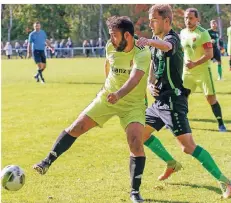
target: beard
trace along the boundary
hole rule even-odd
[[[127,45],[127,41],[124,37],[123,35],[122,38],[118,46],[116,47],[116,51],[121,52],[125,50],[123,49],[125,49]]]

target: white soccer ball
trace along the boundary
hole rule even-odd
[[[22,187],[25,183],[25,175],[23,171],[19,166],[13,165],[7,165],[1,172],[1,181],[2,187],[8,190],[12,191],[16,191],[22,188]]]

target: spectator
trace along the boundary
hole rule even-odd
[[[22,59],[23,59],[22,53],[23,55],[22,50],[22,48],[20,44],[18,43],[20,42],[16,42],[15,44],[16,58],[17,60],[18,56]]]
[[[90,51],[90,45],[88,41],[86,40],[84,40],[83,43],[83,51],[86,57],[89,57]]]
[[[54,46],[53,46],[55,50],[54,54],[57,59],[59,56],[58,52],[59,54],[59,42],[57,41],[55,41]]]
[[[67,53],[68,57],[73,57],[72,51],[74,50],[72,50],[73,44],[71,38],[69,37],[66,43],[66,46],[68,50],[67,49]]]
[[[12,54],[12,44],[11,46],[10,42],[7,42],[4,48],[4,49],[6,53],[6,57],[7,55],[8,59],[10,59]]]
[[[91,48],[92,53],[92,57],[93,55],[95,58],[96,54],[96,48],[95,50],[96,44],[95,42],[92,38],[90,41],[90,46],[92,49]]]
[[[62,39],[59,45],[60,49],[60,57],[63,58],[64,58],[65,54],[65,51],[63,50],[65,47],[64,42],[65,44],[65,40],[63,39]]]
[[[26,39],[23,44],[23,54],[25,57],[26,59],[27,53],[28,40]]]
[[[96,46],[100,48],[99,50],[98,48],[99,54],[100,55],[98,56],[103,57],[104,53],[105,42],[100,38],[98,38],[98,40],[96,44]]]

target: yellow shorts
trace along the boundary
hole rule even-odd
[[[190,74],[184,73],[183,76],[183,83],[184,87],[190,89],[192,93],[196,91],[197,86],[199,86],[202,91],[203,91],[206,96],[209,95],[215,95],[215,89],[212,77],[212,73],[210,67],[205,71],[204,71],[199,74]]]
[[[106,100],[105,96],[99,95],[98,95],[83,112],[85,114],[95,121],[100,127],[103,127],[103,124],[110,119],[110,118],[114,116],[118,116],[120,119],[120,123],[123,128],[126,129],[127,125],[131,123],[136,122],[140,123],[145,126],[145,104],[141,105],[133,105],[129,106],[125,105],[121,105],[120,101],[116,104],[113,105],[106,101]]]

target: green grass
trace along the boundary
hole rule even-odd
[[[128,164],[129,152],[124,133],[117,118],[110,119],[101,130],[97,127],[79,138],[69,151],[60,157],[45,176],[39,176],[32,169],[32,165],[44,158],[50,149],[59,133],[73,121],[78,115],[92,100],[104,82],[103,59],[60,59],[48,60],[48,67],[44,73],[47,82],[45,85],[35,82],[32,76],[36,69],[32,60],[16,60],[2,60],[2,169],[5,165],[12,164],[20,165],[24,170],[26,175],[26,184],[22,189],[16,192],[2,191],[2,203],[110,203],[124,203],[129,202],[129,177]],[[209,203],[230,202],[220,200],[221,193],[216,182],[200,165],[197,161],[182,152],[172,134],[164,129],[156,134],[173,156],[183,164],[184,169],[165,182],[158,182],[157,178],[163,171],[165,164],[145,148],[147,157],[145,172],[143,178],[141,190],[143,197],[151,202],[168,203]],[[217,132],[217,124],[211,110],[204,97],[199,90],[189,100],[189,117],[195,141],[209,151],[217,162],[224,173],[231,178],[231,155],[230,151],[231,141],[231,132],[221,133]],[[215,81],[218,99],[222,107],[224,118],[228,129],[231,129],[231,107],[230,103],[231,89],[231,74],[228,70],[228,58],[225,58],[223,63],[225,81]],[[217,77],[215,63],[213,66],[214,78]]]

